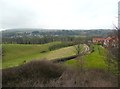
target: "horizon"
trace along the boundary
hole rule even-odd
[[[22,30],[20,31],[25,30],[34,30],[32,31],[36,30],[34,31],[39,30],[51,30],[49,31],[56,30],[115,30],[113,29],[108,29],[110,28],[106,29],[108,28],[102,28],[104,29],[100,28],[96,29],[98,28],[94,29],[54,29],[48,28],[50,29],[44,28],[11,28],[9,29],[4,29],[0,30],[1,31],[16,30]]]
[[[18,28],[16,29],[8,29],[0,30],[0,32],[9,31],[13,31],[11,32],[16,31],[22,31],[20,32],[25,31],[64,31],[62,30],[71,31],[99,31],[97,30],[102,31],[103,31],[107,30],[112,31],[116,29],[50,29],[36,28]]]

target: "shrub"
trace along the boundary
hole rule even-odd
[[[83,71],[82,72],[79,68],[77,69],[70,69],[66,68],[66,69],[62,67],[58,64],[54,64],[50,62],[46,61],[33,61],[18,67],[16,67],[7,69],[3,69],[3,87],[117,87],[118,82],[117,81],[117,76],[114,75],[104,70],[100,69],[86,69]]]
[[[54,64],[51,62],[45,61],[41,60],[43,61],[32,61],[21,66],[7,69],[3,69],[3,76],[2,74],[3,80],[3,86],[18,86],[21,81],[36,80],[40,80],[46,82],[44,81],[49,81],[50,79],[54,79],[60,77],[62,73],[64,68],[58,65],[59,64]],[[30,85],[28,86],[32,86],[34,85]]]

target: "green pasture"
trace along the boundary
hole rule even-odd
[[[93,68],[98,69],[96,68],[102,69],[106,69],[107,67],[106,59],[107,51],[106,49],[99,45],[93,45],[94,51],[94,52],[88,54],[81,57],[77,58],[74,60],[70,60],[65,62],[64,64],[69,66],[80,67],[81,63],[82,64],[84,68]]]
[[[106,53],[107,53],[106,49],[102,47],[99,45],[95,45],[93,46],[94,48],[94,52],[91,53],[83,57],[85,65],[85,67],[90,68],[98,68],[103,69],[107,68],[106,59]]]
[[[49,47],[55,44],[59,44],[62,42],[52,42],[54,43],[49,43],[40,45],[34,44],[33,45],[31,44],[26,45],[28,44],[3,44],[3,53],[2,64],[2,68],[6,68],[16,66],[18,66],[32,60],[37,60],[35,59],[39,60],[44,59],[50,60],[58,58],[66,57],[68,56],[75,55],[75,50],[74,46],[65,47],[63,48],[51,51],[49,51]]]
[[[37,58],[42,58],[43,54],[48,53],[49,51],[49,47],[55,44],[59,44],[62,42],[51,42],[53,43],[41,44],[43,45],[35,44],[3,44],[2,47],[3,52],[2,63],[2,67],[4,67],[2,68],[15,66],[21,64],[25,61],[29,61]],[[42,52],[44,51],[44,53],[40,53]]]

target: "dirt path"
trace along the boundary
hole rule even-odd
[[[80,53],[87,53],[90,49],[88,45],[84,44],[83,43],[84,50]]]

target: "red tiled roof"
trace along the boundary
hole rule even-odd
[[[117,36],[111,36],[113,37],[102,38],[98,37],[95,37],[94,36],[93,41],[108,41],[117,40],[117,42],[120,38]]]
[[[112,40],[112,38],[110,37],[108,37],[104,40]]]

